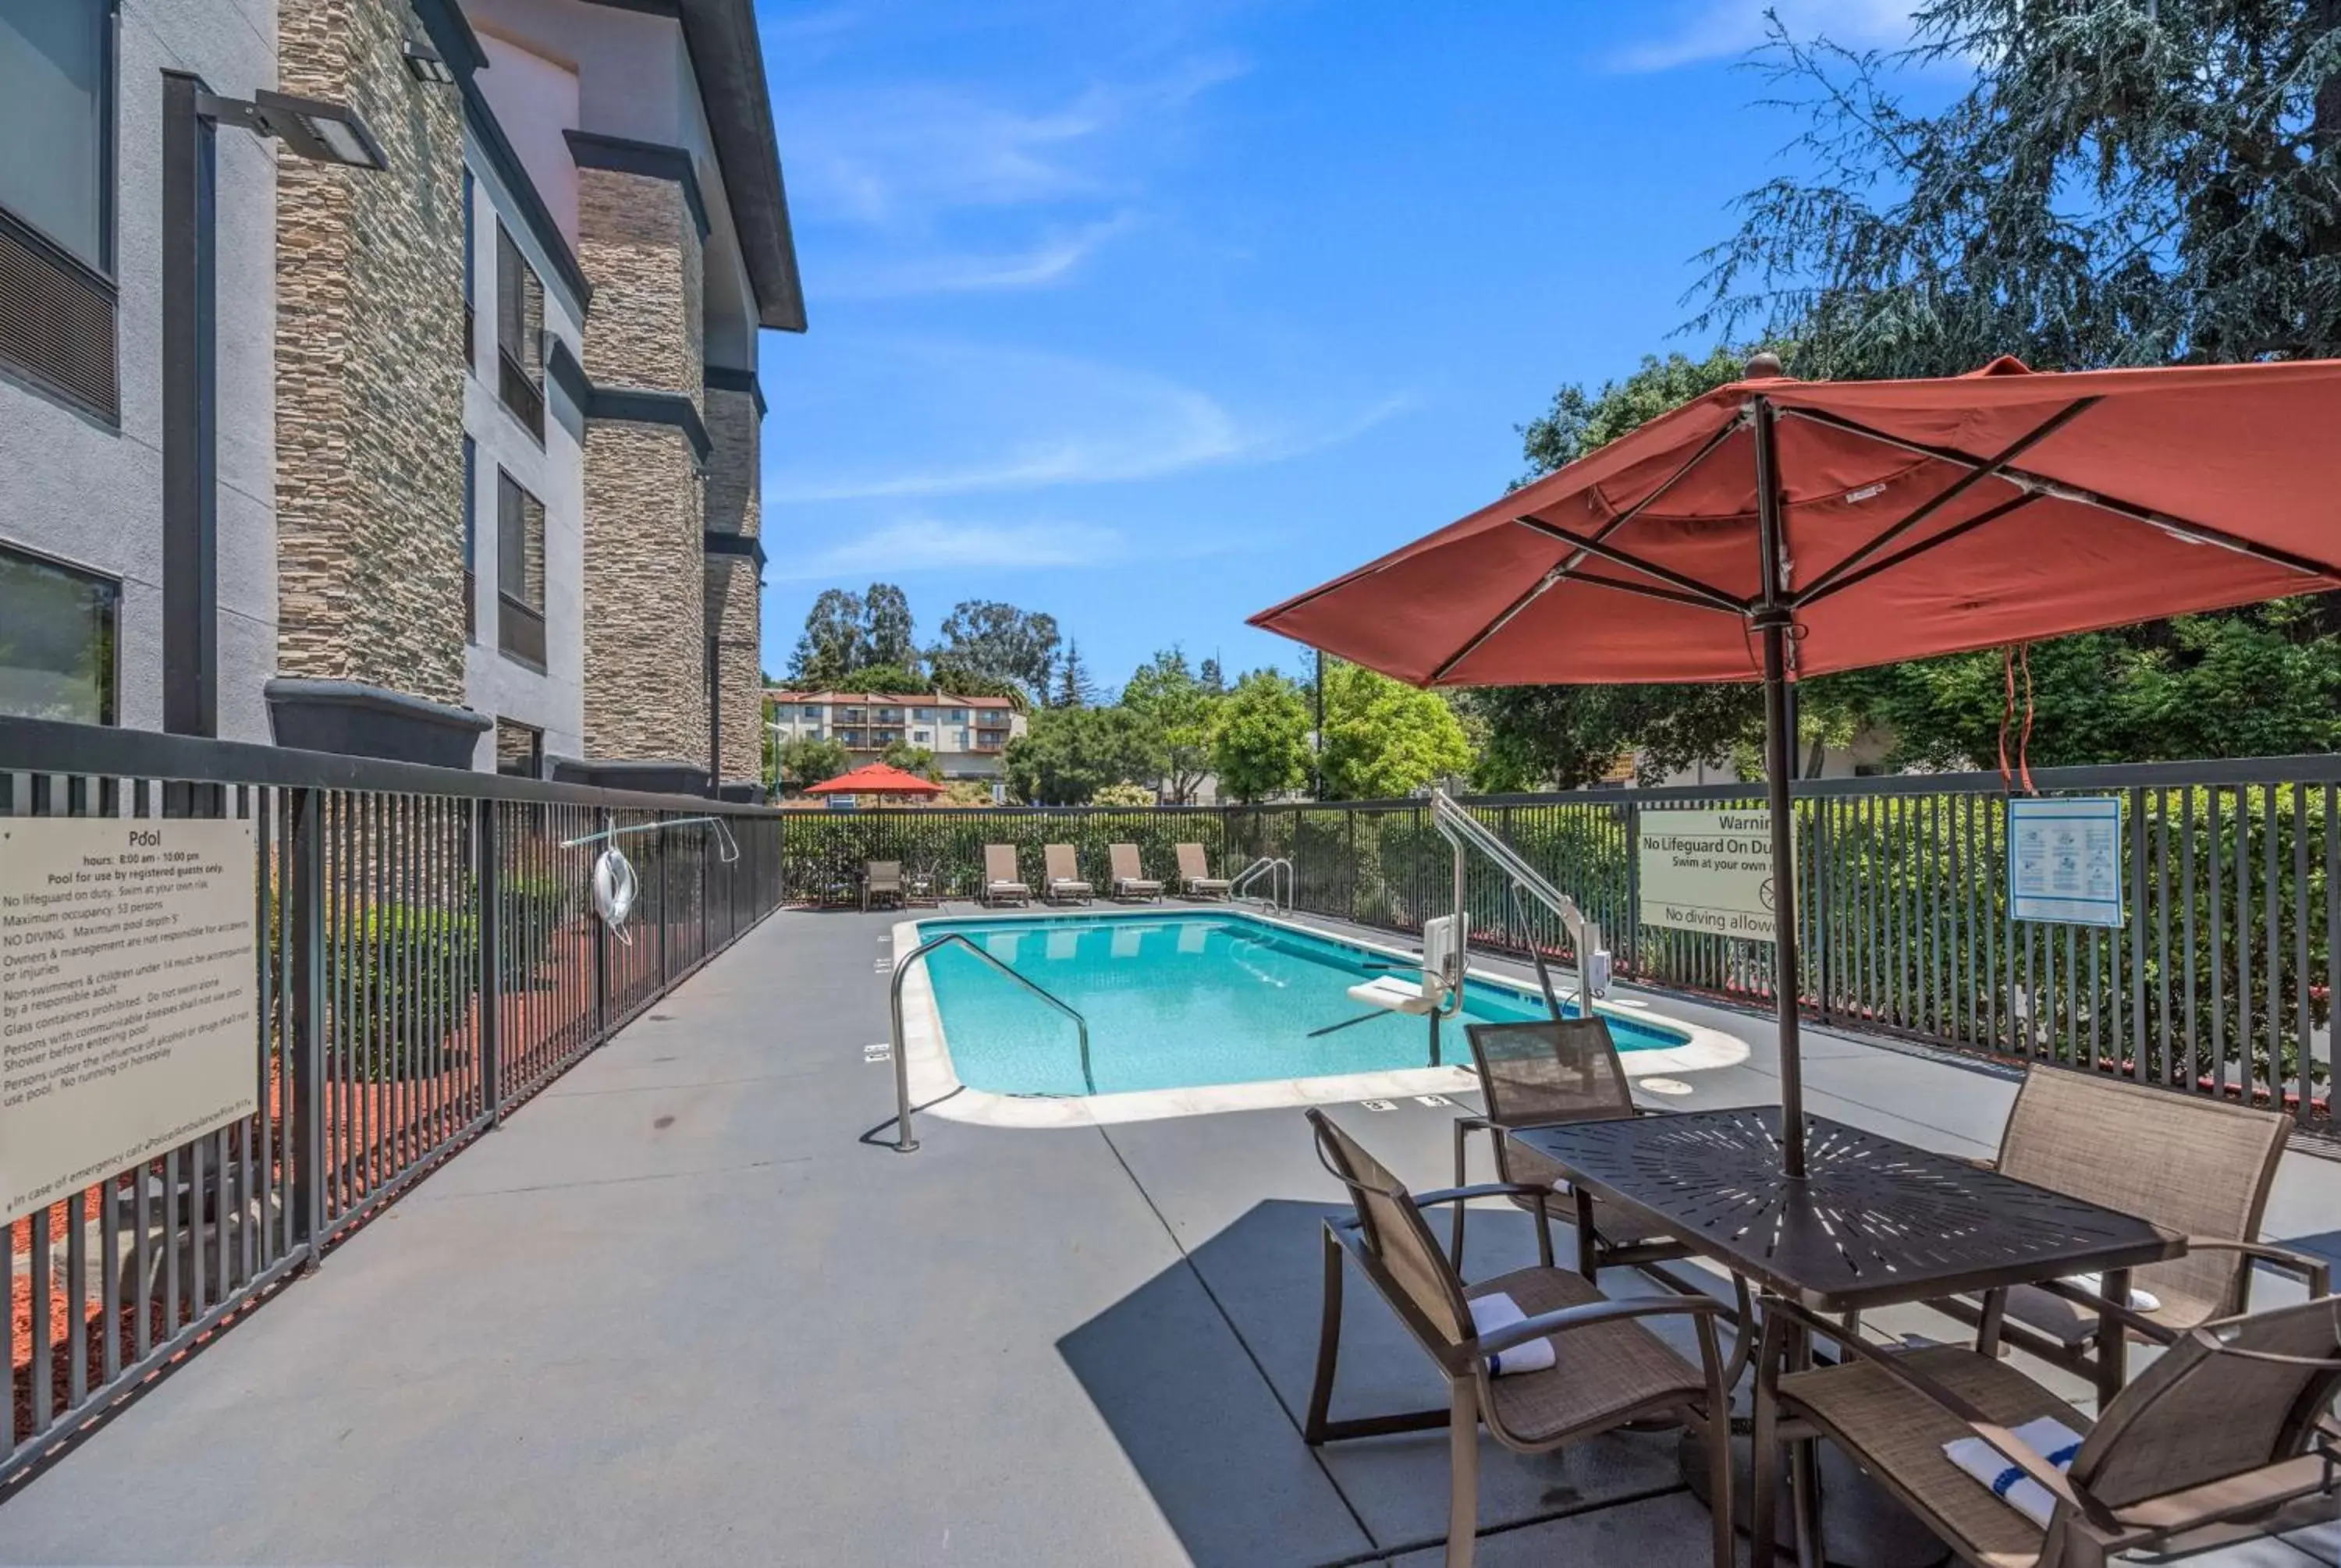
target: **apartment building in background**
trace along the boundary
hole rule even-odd
[[[935,694],[913,697],[829,691],[794,691],[773,689],[763,695],[777,740],[782,745],[797,739],[835,739],[860,763],[899,743],[931,750],[945,779],[997,780],[1004,776],[1003,754],[1009,741],[1028,732],[1028,718],[1005,698]]]
[[[164,686],[157,234],[162,73],[192,72],[217,94],[275,88],[354,112],[382,167],[334,167],[224,124],[209,134],[206,419],[217,432],[219,734],[645,788],[753,791],[761,774],[760,334],[803,329],[803,312],[752,0],[0,0],[0,711],[157,726]]]

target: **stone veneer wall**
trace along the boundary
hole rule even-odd
[[[709,554],[706,571],[707,633],[717,646],[717,698],[722,718],[720,739],[722,779],[732,781],[761,780],[763,718],[760,587],[752,557]],[[708,388],[703,396],[712,452],[706,488],[707,531],[757,537],[760,533],[761,427],[753,394]]]
[[[703,498],[696,455],[678,428],[596,419],[588,424],[584,460],[584,670],[586,749],[593,760],[678,760],[706,768],[710,747],[704,639]],[[679,185],[647,176],[593,168],[579,168],[579,259],[595,291],[584,331],[583,367],[598,387],[681,393],[703,405],[702,251],[690,210]]]
[[[408,7],[398,0],[279,0],[278,30],[284,90],[355,106],[387,155],[387,171],[350,171],[305,161],[279,149],[276,362],[279,670],[291,676],[351,680],[453,704],[463,701],[462,179],[462,107],[455,89],[416,83],[402,63]]]

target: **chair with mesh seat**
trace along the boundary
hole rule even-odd
[[[1506,1135],[1518,1128],[1659,1114],[1637,1107],[1606,1019],[1595,1017],[1466,1026],[1487,1107],[1484,1115],[1459,1117],[1455,1127],[1455,1177],[1458,1187],[1467,1184],[1467,1151],[1472,1132],[1489,1133],[1500,1182],[1556,1196],[1577,1226],[1579,1269],[1589,1280],[1603,1266],[1634,1266],[1690,1255],[1689,1249],[1669,1239],[1627,1238],[1609,1205],[1570,1186],[1560,1168],[1547,1157],[1515,1143]],[[1451,1214],[1449,1258],[1460,1267],[1468,1206],[1458,1204]],[[1514,1196],[1517,1206],[1538,1209],[1540,1226],[1550,1206]]]
[[[2341,1383],[2341,1297],[2328,1296],[2254,1315],[2226,1318],[2187,1331],[2111,1403],[2094,1423],[2006,1362],[1960,1346],[1886,1351],[1785,1303],[1768,1303],[1758,1390],[1752,1499],[1754,1540],[1769,1539],[1781,1445],[1827,1438],[1917,1513],[1963,1561],[1993,1568],[2102,1568],[2113,1554],[2141,1547],[2181,1552],[2314,1523],[2341,1499],[2341,1430],[2330,1407]],[[2047,1416],[2083,1438],[2064,1472],[2017,1439],[2012,1429]],[[1795,1330],[1831,1338],[1845,1355],[1838,1365],[1781,1374],[1779,1351]],[[1945,1446],[1972,1437],[1988,1445],[1978,1456],[2008,1467],[1991,1485],[1957,1464]],[[1818,1553],[1823,1503],[1808,1485],[1796,1511],[1801,1549]],[[2043,1525],[2004,1498],[2020,1478],[2045,1488]]]
[[[1727,1310],[1706,1296],[1672,1295],[1611,1300],[1576,1273],[1554,1267],[1548,1244],[1539,1265],[1468,1285],[1439,1249],[1422,1214],[1425,1207],[1501,1194],[1539,1205],[1544,1194],[1502,1183],[1415,1196],[1321,1110],[1307,1111],[1320,1160],[1348,1191],[1353,1213],[1326,1220],[1324,1297],[1319,1357],[1303,1435],[1311,1446],[1351,1438],[1449,1428],[1451,1491],[1446,1565],[1468,1568],[1475,1548],[1479,1424],[1508,1449],[1537,1454],[1634,1423],[1672,1418],[1709,1433],[1714,1562],[1720,1568],[1733,1563],[1728,1390],[1713,1320]],[[1437,1365],[1450,1388],[1446,1408],[1334,1421],[1330,1409],[1338,1365],[1345,1259],[1367,1277]],[[1547,1369],[1495,1374],[1489,1361],[1538,1339],[1550,1340],[1555,1364]],[[1498,1294],[1509,1296],[1526,1319],[1485,1335],[1475,1328],[1470,1302]],[[1688,1316],[1696,1334],[1699,1356],[1696,1365],[1651,1332],[1642,1319]]]
[[[2256,1240],[2267,1197],[2287,1142],[2292,1118],[2282,1114],[2074,1071],[2036,1067],[2019,1089],[1993,1165],[2002,1174],[2141,1217],[2188,1236],[2186,1255],[2135,1270],[2130,1285],[2153,1303],[2116,1303],[2117,1314],[2137,1338],[2167,1345],[2197,1325],[2246,1311],[2256,1262],[2300,1277],[2314,1296],[2330,1288],[2326,1265]],[[1929,1304],[1979,1330],[1978,1349],[1993,1349],[2002,1341],[2081,1375],[2100,1375],[2102,1298],[2079,1283],[2052,1281],[1998,1293],[1980,1302],[1960,1299]],[[2113,1369],[2106,1368],[2099,1381],[2109,1387]]]

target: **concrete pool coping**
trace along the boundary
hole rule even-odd
[[[902,1051],[911,1106],[923,1114],[978,1126],[1013,1128],[1067,1128],[1123,1124],[1199,1115],[1477,1091],[1477,1075],[1468,1064],[1072,1097],[1006,1095],[969,1087],[957,1077],[926,965],[920,965],[902,980]],[[1658,1011],[1638,999],[1608,997],[1594,1002],[1597,1013],[1686,1037],[1683,1045],[1620,1052],[1620,1060],[1631,1078],[1651,1078],[1734,1067],[1748,1059],[1748,1043],[1728,1033]],[[1320,941],[1411,962],[1420,955],[1391,944],[1323,930],[1248,908],[1186,905],[1083,908],[1081,918],[1152,920],[1200,914],[1227,915]],[[925,916],[892,926],[891,969],[898,969],[920,945],[922,927],[980,920],[1042,921],[1068,917],[1066,908],[1046,908]],[[1474,966],[1466,979],[1534,999],[1516,979]]]

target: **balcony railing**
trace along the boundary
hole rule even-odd
[[[542,613],[500,590],[499,646],[503,652],[543,670],[546,666],[546,645],[544,618]]]
[[[544,402],[543,392],[522,364],[506,349],[499,348],[499,399],[540,442],[544,438]]]

